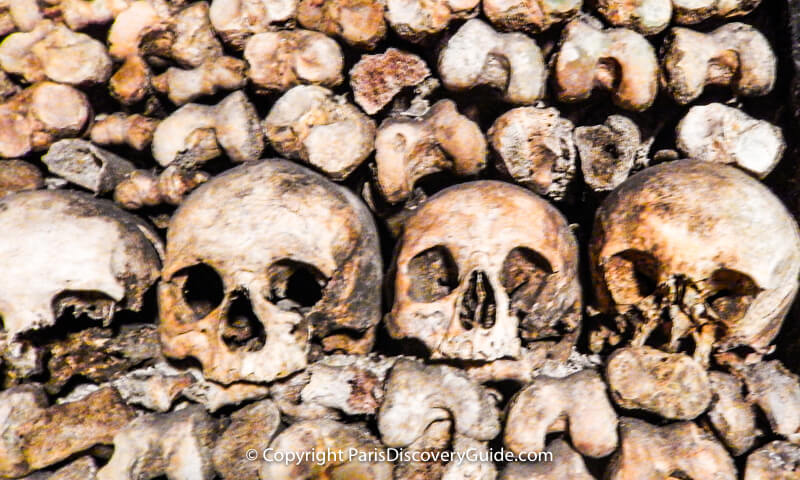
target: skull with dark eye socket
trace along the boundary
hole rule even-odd
[[[593,277],[601,311],[619,315],[617,323],[621,335],[629,337],[632,345],[648,344],[670,351],[687,351],[706,366],[712,352],[744,347],[763,354],[777,333],[797,291],[800,268],[800,235],[795,221],[777,198],[759,182],[733,168],[688,160],[682,160],[649,168],[625,182],[609,196],[598,211],[591,246]]]
[[[425,344],[433,358],[489,361],[504,358],[518,359],[526,342],[549,338],[560,338],[578,331],[581,312],[581,292],[577,277],[577,246],[565,220],[553,206],[527,190],[501,182],[481,181],[450,187],[429,200],[407,221],[396,258],[393,308],[387,319],[388,330],[395,338],[413,338]]]
[[[165,354],[174,357],[194,357],[202,364],[205,377],[225,384],[240,380],[261,382],[282,378],[305,367],[313,341],[318,341],[323,350],[365,354],[371,347],[380,312],[381,263],[376,228],[365,206],[351,193],[309,170],[282,160],[270,160],[231,169],[192,193],[174,215],[168,233],[167,254],[159,296],[161,315],[161,339]]]

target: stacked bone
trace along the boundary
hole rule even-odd
[[[800,478],[800,365],[790,353],[800,348],[787,319],[800,285],[800,231],[792,214],[771,190],[786,147],[783,130],[794,128],[777,107],[790,95],[777,79],[774,34],[782,29],[776,5],[756,0],[451,0],[8,0],[0,3],[0,374],[0,478],[110,480],[245,480],[367,479],[384,480],[710,479],[780,480]],[[511,461],[490,454],[501,447],[522,459],[541,451],[543,462]],[[278,455],[310,453],[291,464]],[[407,456],[385,457],[391,449],[403,449]]]

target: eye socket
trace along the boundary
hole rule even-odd
[[[605,275],[606,282],[616,303],[628,305],[634,304],[653,294],[658,286],[658,274],[659,268],[658,261],[649,253],[636,250],[627,250],[616,254],[609,259],[605,266]]]
[[[552,266],[547,259],[535,251],[525,247],[516,247],[509,252],[504,261],[500,277],[501,283],[512,300],[517,296],[538,291],[545,282],[547,276],[553,273]]]
[[[435,301],[451,293],[458,286],[458,268],[450,252],[446,247],[439,245],[420,252],[409,261],[408,268],[408,274],[411,279],[408,294],[411,299],[417,302],[427,303]]]
[[[267,273],[269,281],[269,291],[266,296],[267,300],[284,310],[305,313],[311,309],[321,299],[328,280],[317,268],[309,264],[287,259],[283,259],[272,264],[268,269]]]
[[[710,281],[715,293],[706,299],[707,305],[724,321],[731,323],[739,320],[744,317],[752,302],[761,289],[756,284],[748,275],[734,270],[726,269],[719,269],[712,274]]]
[[[224,284],[219,274],[209,265],[201,263],[183,269],[175,274],[173,281],[180,285],[184,300],[194,313],[197,318],[204,318],[220,305],[224,297]]]

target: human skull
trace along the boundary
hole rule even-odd
[[[650,344],[673,352],[692,345],[682,341],[686,337],[693,339],[695,359],[706,365],[713,349],[724,351],[743,346],[763,354],[777,333],[797,291],[800,268],[800,236],[797,225],[781,202],[763,185],[735,168],[693,160],[680,160],[648,168],[628,180],[607,197],[597,214],[591,245],[593,276],[600,311],[622,315],[619,324],[624,333],[632,334],[632,345],[642,345],[650,338]],[[659,336],[650,334],[659,329],[666,339],[659,345]]]
[[[577,276],[577,245],[566,221],[556,209],[538,196],[520,187],[496,181],[476,181],[448,188],[428,200],[407,222],[397,254],[393,309],[387,318],[387,326],[392,337],[418,339],[430,350],[432,358],[452,358],[487,361],[502,358],[517,358],[521,352],[521,342],[556,337],[572,338],[577,335],[581,312],[581,290]]]
[[[0,287],[0,315],[10,338],[27,331],[54,325],[57,319],[70,309],[77,315],[83,314],[94,319],[109,322],[117,311],[124,309],[137,310],[141,308],[146,291],[159,278],[161,245],[156,234],[143,221],[119,209],[109,202],[76,192],[42,190],[15,194],[0,200]]]
[[[192,192],[172,218],[167,237],[167,252],[159,294],[162,346],[166,355],[174,357],[195,357],[202,365],[206,378],[227,384],[237,380],[270,381],[306,367],[312,337],[320,340],[324,350],[363,354],[371,348],[376,324],[380,319],[380,292],[382,268],[376,227],[366,207],[351,193],[311,171],[287,161],[272,159],[231,169]]]

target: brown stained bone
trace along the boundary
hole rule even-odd
[[[499,169],[505,172],[516,182],[542,195],[560,201],[565,197],[567,189],[575,174],[577,156],[573,136],[574,125],[569,120],[562,118],[556,108],[520,107],[509,111],[497,118],[487,133],[491,144],[499,158],[497,164]]]
[[[44,185],[43,177],[41,171],[34,165],[25,161],[11,159],[13,160],[0,160],[0,198],[17,192],[41,189]]]
[[[272,400],[267,399],[249,405],[234,412],[230,416],[230,423],[216,440],[212,454],[212,459],[216,470],[224,480],[254,479],[258,478],[259,463],[245,459],[244,452],[252,448],[261,451],[270,443],[277,432],[281,424],[280,412]]]
[[[720,372],[714,371],[708,373],[712,395],[712,401],[708,413],[709,420],[718,437],[724,442],[734,455],[738,456],[748,451],[753,445],[758,432],[755,423],[755,413],[751,404],[746,401],[742,393],[742,382],[733,375]]]
[[[483,85],[490,87],[498,91],[506,102],[516,104],[532,104],[544,96],[546,85],[547,70],[541,51],[535,41],[522,33],[498,33],[485,23],[477,19],[471,19],[459,28],[443,47],[438,58],[438,69],[441,80],[447,89],[455,91],[464,91]]]
[[[274,148],[284,156],[301,160],[322,171],[335,180],[342,180],[355,170],[370,154],[374,149],[375,123],[356,107],[348,103],[342,97],[335,97],[331,91],[322,87],[301,85],[291,89],[276,101],[263,123],[264,133]]]
[[[563,479],[578,480],[595,480],[595,477],[590,474],[580,454],[574,451],[566,441],[559,439],[548,444],[545,450],[553,455],[552,461],[534,462],[510,462],[499,476],[499,480],[559,480]]]
[[[90,142],[78,139],[65,139],[54,143],[42,158],[42,162],[46,165],[50,172],[72,183],[85,188],[96,194],[103,194],[114,190],[117,185],[128,177],[135,167],[130,161],[96,146]]]
[[[678,125],[676,132],[676,143],[681,152],[688,158],[737,166],[760,178],[766,177],[776,166],[781,159],[786,148],[786,144],[780,128],[766,121],[754,119],[740,110],[716,102],[708,105],[692,107]]]
[[[746,24],[734,22],[724,25],[709,33],[703,33],[684,28],[675,27],[671,29],[662,48],[662,64],[666,88],[677,103],[684,105],[693,101],[700,96],[707,85],[729,86],[735,95],[744,96],[762,96],[768,94],[773,89],[776,79],[777,59],[768,41],[757,29]]]
[[[418,208],[406,223],[396,260],[393,307],[386,319],[387,329],[393,338],[416,338],[429,349],[432,358],[452,358],[483,361],[520,357],[523,342],[555,338],[573,345],[580,321],[581,295],[577,275],[577,244],[565,220],[557,210],[539,197],[523,188],[496,181],[476,181],[462,184],[443,190]]]
[[[90,132],[91,141],[98,145],[127,145],[136,150],[142,151],[151,144],[154,131],[160,120],[138,114],[128,115],[122,112],[118,112],[108,115],[98,115],[95,120]]]
[[[703,367],[687,355],[679,353],[675,354],[664,353],[649,346],[616,349],[607,359],[606,376],[611,393],[616,404],[625,409],[635,409],[657,414],[663,418],[675,420],[690,420],[696,418],[707,409],[712,397],[708,376]]]
[[[335,36],[340,38],[350,45],[358,48],[371,49],[385,36],[387,30],[384,18],[384,2],[380,0],[330,0],[321,2],[317,0],[299,0],[298,4],[297,17],[299,24],[308,29],[318,31],[330,36]]]
[[[48,82],[39,82],[13,96],[0,106],[0,158],[14,158],[21,157],[32,151],[44,150],[60,138],[77,136],[84,130],[92,115],[91,107],[87,98],[83,93],[69,86]]]
[[[24,475],[30,471],[27,460],[22,450],[24,444],[19,432],[20,427],[28,422],[36,419],[42,415],[48,405],[47,397],[41,385],[34,383],[29,383],[0,391],[0,444],[0,476],[7,478],[14,478]]]
[[[774,441],[750,453],[747,459],[744,480],[795,480],[800,477],[800,446],[781,441]]]
[[[191,103],[183,106],[159,123],[153,135],[152,151],[153,156],[158,163],[165,167],[173,165],[191,169],[219,156],[223,152],[235,163],[259,160],[264,144],[258,117],[254,107],[243,92],[239,90],[229,95],[216,105],[212,106]]]
[[[747,400],[760,408],[765,414],[773,432],[787,439],[793,443],[800,443],[800,378],[791,372],[777,360],[770,360],[743,367],[738,373],[743,379],[748,389]]]
[[[244,48],[248,38],[252,35],[274,30],[284,25],[291,25],[296,15],[297,0],[213,0],[209,12],[210,20],[217,34],[227,43],[240,50]]]
[[[134,210],[144,207],[150,207],[163,204],[178,205],[182,202],[186,195],[211,177],[208,173],[190,168],[185,168],[178,165],[170,165],[157,176],[149,171],[145,170],[136,170],[130,173],[127,179],[119,183],[114,190],[114,201],[123,208],[130,210]]]
[[[171,102],[177,105],[183,105],[199,97],[213,95],[219,91],[240,89],[246,85],[246,77],[247,63],[235,57],[221,56],[206,61],[198,67],[191,69],[170,68],[164,73],[153,78],[152,83],[154,89],[167,95]]]
[[[650,43],[642,35],[628,29],[605,29],[597,19],[585,15],[572,20],[566,27],[562,35],[560,49],[554,63],[556,93],[559,101],[572,102],[587,100],[596,88],[609,91],[613,102],[618,106],[627,110],[638,111],[647,110],[654,102],[658,89],[659,67],[655,51]]]
[[[15,95],[21,91],[20,87],[14,83],[8,75],[0,70],[0,102],[3,102],[14,95]]]
[[[442,171],[449,171],[459,176],[477,175],[486,167],[487,142],[477,124],[458,112],[455,103],[450,100],[441,100],[428,109],[422,116],[399,115],[390,118],[381,123],[375,140],[376,182],[381,193],[388,202],[406,201],[412,193],[415,183],[425,176]]]
[[[37,470],[58,462],[98,444],[110,444],[114,436],[135,417],[135,411],[124,403],[114,388],[106,387],[91,393],[79,401],[52,406],[44,410],[41,415],[28,421],[19,427],[18,433],[22,439],[23,453],[31,470]]]
[[[15,340],[9,340],[4,332],[0,332],[0,365],[3,365],[5,372],[5,379],[1,385],[5,388],[19,384],[31,378],[44,372],[45,357],[47,353],[45,349],[41,348],[36,345],[29,339],[23,338],[19,338]]]
[[[431,74],[424,61],[416,55],[393,48],[389,48],[384,53],[375,55],[363,55],[350,71],[350,83],[354,96],[355,102],[369,115],[377,113],[405,88],[415,86],[421,83]]]
[[[480,11],[480,0],[474,0],[387,0],[386,5],[385,18],[392,28],[401,38],[414,42],[420,42],[446,29],[451,21],[475,17]]]
[[[524,31],[532,33],[540,33],[558,24],[568,21],[580,12],[584,0],[483,0],[483,10],[490,21],[499,29],[505,31]]]
[[[133,105],[145,99],[152,92],[151,79],[151,69],[142,56],[135,55],[127,58],[109,80],[109,89],[112,96],[124,105]]]
[[[316,338],[325,350],[365,354],[373,345],[375,328],[380,318],[381,262],[376,228],[366,207],[352,193],[311,171],[285,160],[271,159],[238,167],[214,178],[190,194],[172,218],[167,237],[167,255],[159,291],[161,314],[160,332],[164,354],[175,358],[194,357],[200,361],[206,378],[226,384],[239,380],[262,382],[284,377],[306,367],[311,340]],[[311,293],[316,289],[317,295],[297,291],[293,284],[299,280]]]
[[[183,409],[168,413],[143,415],[130,422],[114,436],[114,454],[106,465],[98,471],[97,480],[135,480],[143,478],[154,478],[160,475],[165,475],[169,478],[181,478],[203,480],[213,480],[214,470],[211,457],[214,440],[217,434],[217,423],[199,406],[190,406]]]
[[[60,468],[51,474],[48,474],[45,480],[94,480],[98,469],[95,461],[93,457],[87,455],[77,459]]]
[[[385,453],[379,441],[372,436],[367,429],[359,426],[342,424],[331,420],[315,420],[296,423],[279,434],[270,445],[274,452],[286,452],[291,451],[301,453],[313,450],[317,451],[350,452],[352,448],[357,452],[366,455],[369,451],[374,456]],[[297,465],[288,465],[284,462],[272,461],[264,461],[259,464],[259,478],[268,478],[272,480],[293,480],[301,477],[310,480],[322,480],[326,478],[391,480],[393,467],[391,463],[379,460],[361,461],[357,458],[353,461],[349,461],[349,454],[345,454],[343,459],[337,456],[333,458],[327,457],[318,465],[313,457],[304,459]]]
[[[516,454],[543,451],[545,446],[545,437],[550,434],[569,430],[570,441],[580,453],[593,457],[605,457],[617,449],[617,418],[600,375],[594,370],[585,370],[560,379],[538,376],[511,401],[505,426],[504,443],[507,448]]]
[[[597,192],[611,191],[627,179],[632,170],[645,167],[649,162],[648,155],[653,139],[642,141],[641,132],[634,122],[627,117],[619,115],[610,115],[602,125],[577,127],[574,132],[574,141],[579,154],[582,174],[584,180],[591,189]]]
[[[678,160],[648,168],[627,180],[608,197],[597,212],[590,252],[599,311],[620,315],[617,328],[633,346],[643,345],[655,330],[669,340],[657,345],[669,351],[681,351],[683,338],[692,338],[694,358],[704,366],[711,353],[746,346],[763,355],[778,332],[798,287],[796,279],[800,270],[800,234],[794,220],[778,199],[758,181],[735,168],[693,160]],[[767,230],[775,235],[763,235]]]
[[[331,87],[339,85],[343,80],[342,72],[344,61],[342,50],[335,40],[319,32],[298,29],[296,30],[259,33],[249,38],[244,49],[244,57],[249,65],[248,77],[257,89],[266,93],[273,92],[283,92],[297,85],[310,84]]]
[[[111,75],[112,63],[104,44],[87,35],[74,32],[64,26],[45,20],[38,24],[36,28],[29,32],[17,32],[6,37],[0,46],[0,66],[6,73],[20,75],[29,83],[46,80],[73,85],[91,85],[105,82]]]

